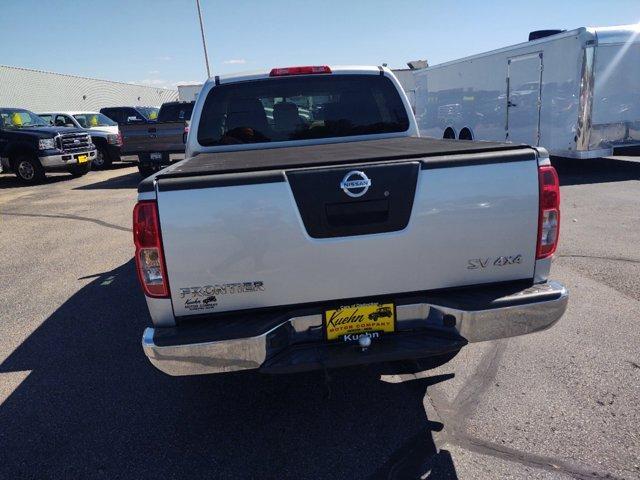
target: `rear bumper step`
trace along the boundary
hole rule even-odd
[[[457,351],[469,342],[476,342],[522,335],[546,329],[558,321],[566,309],[569,296],[565,287],[555,281],[531,286],[522,290],[501,295],[496,289],[478,288],[442,294],[412,298],[410,303],[398,303],[396,309],[396,332],[377,339],[364,351],[357,345],[338,342],[326,342],[323,338],[321,310],[286,316],[280,313],[260,319],[232,318],[226,322],[223,316],[211,320],[205,325],[164,328],[146,328],[142,340],[144,352],[154,366],[166,373],[173,376],[219,373],[250,369],[260,369],[265,372],[276,373],[317,369],[395,360],[430,357]]]
[[[277,374],[342,367],[408,359],[418,359],[437,356],[458,351],[468,343],[465,339],[457,335],[443,335],[435,331],[424,331],[420,332],[399,332],[379,339],[373,342],[369,348],[363,349],[358,344],[335,342],[294,345],[268,359],[261,365],[260,370],[265,373]]]

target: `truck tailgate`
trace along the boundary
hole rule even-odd
[[[120,127],[123,137],[123,153],[130,154],[149,152],[180,151],[184,151],[184,141],[183,137],[185,128],[184,120],[177,122],[170,122],[134,125],[123,125]]]
[[[122,135],[123,141],[122,150],[123,154],[134,154],[140,152],[148,151],[152,140],[149,134],[149,129],[154,127],[154,124],[132,124],[130,125],[122,125],[119,127]]]
[[[272,156],[283,150],[283,161],[241,171],[187,173],[183,166],[156,179],[159,213],[173,309],[176,316],[360,298],[534,278],[539,193],[536,150],[524,147],[491,147],[488,143],[479,150],[453,148],[437,151],[424,144],[421,152],[414,144],[401,155],[380,156],[380,147],[368,157],[361,152],[349,160],[348,149],[364,148],[343,143],[343,160],[300,164],[285,161],[285,148],[271,151]],[[363,184],[358,182],[343,190],[344,181],[362,179],[361,174],[371,182],[362,196]]]
[[[150,130],[153,140],[151,147],[152,151],[183,151],[185,147],[184,143],[185,121],[178,121],[176,122],[159,122]]]

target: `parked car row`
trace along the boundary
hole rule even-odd
[[[184,153],[189,124],[194,102],[168,102],[159,107],[107,107],[98,112],[88,111],[51,111],[35,113],[22,108],[0,108],[0,172],[14,172],[19,179],[26,183],[37,183],[45,179],[46,171],[67,171],[77,176],[84,175],[91,169],[104,169],[128,156],[134,156],[138,160],[140,173],[146,177],[170,163],[172,154]]]
[[[57,126],[51,124],[36,114],[25,109],[11,108],[0,108],[0,171],[13,171],[19,179],[25,183],[36,183],[45,179],[45,172],[52,171],[67,171],[76,176],[82,176],[90,170],[92,161],[96,158],[97,150],[91,136],[86,129]]]

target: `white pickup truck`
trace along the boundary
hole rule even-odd
[[[169,375],[209,374],[249,369],[280,373],[407,359],[450,358],[468,343],[526,334],[549,328],[564,314],[568,299],[566,288],[548,278],[559,231],[559,180],[544,150],[523,145],[418,138],[415,117],[396,78],[386,67],[320,67],[277,68],[260,75],[209,79],[194,108],[185,159],[141,182],[133,217],[136,266],[153,323],[143,334],[143,350],[153,365]]]

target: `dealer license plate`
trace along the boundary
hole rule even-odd
[[[88,161],[88,156],[86,155],[81,155],[77,157],[78,164],[79,163],[84,163]]]
[[[153,160],[161,160],[162,158],[162,154],[160,153],[151,153],[150,155],[150,159]]]
[[[369,303],[339,307],[339,308],[325,311],[324,322],[327,340],[335,340],[341,338],[346,341],[357,340],[360,334],[378,332],[394,332],[395,328],[395,307],[393,303]]]

